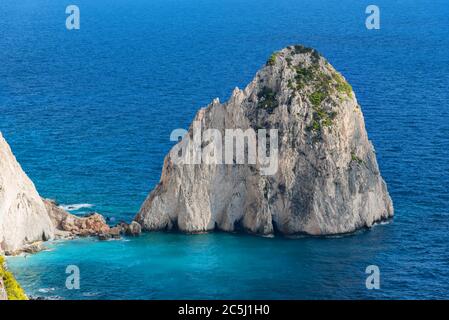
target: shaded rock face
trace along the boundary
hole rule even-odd
[[[96,213],[86,217],[77,217],[61,209],[54,201],[42,199],[39,195],[34,185],[24,172],[16,160],[9,146],[0,133],[0,254],[15,255],[22,253],[35,253],[45,248],[42,242],[56,238],[71,238],[79,236],[99,236],[103,234],[108,234],[112,231],[102,215]]]
[[[218,99],[197,113],[194,123],[200,124],[203,130],[218,129],[224,138],[226,129],[278,129],[278,167],[274,174],[265,174],[260,163],[252,164],[180,164],[175,159],[180,145],[193,138],[193,124],[189,132],[165,159],[160,182],[145,201],[135,219],[146,230],[163,230],[176,229],[186,232],[205,232],[216,228],[226,231],[245,230],[252,233],[267,235],[277,232],[287,235],[301,233],[313,235],[327,235],[351,232],[393,216],[392,202],[378,168],[375,153],[366,133],[362,112],[350,85],[327,61],[314,50],[299,46],[292,46],[273,54],[266,64],[244,90],[235,89],[229,101],[223,104],[219,103]],[[216,143],[211,139],[202,144]],[[193,153],[202,153],[194,148]]]
[[[121,222],[114,227],[118,229],[120,233],[128,236],[138,236],[142,233],[142,229],[140,224],[135,221],[133,221],[129,224],[128,224],[125,222]]]
[[[8,300],[8,298],[5,286],[3,282],[3,280],[4,279],[0,278],[0,301],[4,300]]]
[[[44,241],[54,238],[54,229],[43,202],[40,197],[34,185],[24,172],[14,156],[8,144],[0,133],[0,252],[12,252],[18,250],[28,244],[38,241]]]

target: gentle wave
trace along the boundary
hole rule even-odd
[[[81,209],[87,208],[91,208],[95,206],[92,204],[69,204],[67,205],[60,205],[60,209],[61,208],[67,211],[77,211]]]

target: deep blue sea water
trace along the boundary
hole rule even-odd
[[[91,204],[92,208],[81,208],[78,212],[96,210],[109,217],[130,220],[159,178],[164,156],[171,146],[169,135],[174,128],[187,128],[198,109],[217,97],[225,101],[235,86],[244,87],[273,51],[298,43],[317,48],[352,84],[364,113],[368,133],[377,151],[378,161],[394,203],[396,216],[392,223],[342,238],[268,238],[220,233],[190,236],[177,234],[151,233],[139,238],[105,242],[87,239],[51,244],[51,250],[32,256],[9,259],[9,265],[29,294],[67,298],[95,299],[226,298],[348,299],[449,298],[449,7],[445,0],[375,0],[381,11],[381,30],[365,29],[365,8],[373,1],[347,0],[132,0],[73,0],[81,9],[81,30],[67,32],[65,25],[67,0],[1,0],[0,5],[0,128],[20,162],[43,196],[56,199],[63,204]],[[70,264],[79,265],[81,272],[81,290],[65,289],[65,267]],[[372,264],[380,266],[381,290],[365,289],[365,267]]]

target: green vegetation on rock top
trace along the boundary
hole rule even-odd
[[[2,278],[9,301],[10,300],[28,300],[28,299],[24,291],[11,272],[6,270],[4,266],[5,262],[5,261],[4,257],[0,256],[0,278]]]
[[[333,123],[333,119],[336,117],[336,112],[328,112],[323,108],[321,104],[325,100],[327,96],[324,92],[320,91],[316,91],[310,95],[309,99],[312,105],[314,111],[312,124],[310,128],[311,130],[316,132],[321,131],[321,127],[331,127]]]
[[[326,96],[325,92],[317,91],[310,95],[310,100],[312,104],[315,108],[318,108],[321,104],[325,98]]]
[[[273,53],[270,57],[267,62],[267,65],[271,66],[275,65],[276,60],[278,53],[274,52],[276,53]]]

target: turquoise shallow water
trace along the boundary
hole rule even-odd
[[[30,294],[66,298],[289,298],[448,298],[449,268],[449,111],[449,7],[444,0],[427,1],[421,0],[375,1],[381,9],[381,30],[368,32],[364,24],[367,1],[351,0],[331,1],[319,0],[156,0],[76,1],[81,11],[81,31],[68,32],[65,28],[65,0],[1,0],[0,12],[0,129],[12,147],[18,159],[43,196],[57,199],[60,203],[80,205],[78,213],[96,210],[111,218],[130,220],[159,178],[164,156],[171,146],[169,135],[173,129],[187,127],[198,109],[218,96],[224,102],[235,86],[244,87],[274,51],[291,44],[300,43],[317,48],[352,84],[365,116],[367,130],[376,150],[381,171],[388,185],[396,211],[395,222],[344,238],[271,239],[239,235],[215,234],[191,236],[155,233],[127,241],[99,242],[87,239],[55,244],[50,251],[26,258],[11,258],[10,266]],[[367,291],[364,286],[366,265],[377,264],[381,271],[381,291]],[[64,290],[67,264],[80,265],[82,279],[80,291]]]

